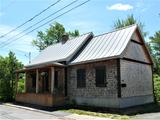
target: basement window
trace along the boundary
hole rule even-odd
[[[100,66],[95,68],[96,74],[96,87],[106,87],[106,70],[105,66]]]
[[[78,69],[77,72],[77,88],[82,88],[86,87],[86,70],[84,69]]]

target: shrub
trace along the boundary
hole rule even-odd
[[[158,102],[160,101],[160,75],[159,77],[156,73],[154,76],[154,91],[157,103]]]
[[[17,88],[18,93],[23,93],[24,91],[24,80],[22,79],[18,81],[18,90]]]

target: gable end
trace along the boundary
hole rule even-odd
[[[124,52],[122,56],[122,58],[129,59],[141,62],[142,63],[153,64],[151,56],[149,53],[149,52],[146,46],[142,36],[141,35],[141,34],[138,28],[137,28],[133,34]]]

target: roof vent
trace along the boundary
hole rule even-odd
[[[68,33],[64,33],[62,36],[62,44],[66,43],[69,38],[69,34]]]

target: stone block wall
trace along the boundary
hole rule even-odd
[[[80,65],[70,66],[68,69],[68,96],[72,99],[79,97],[82,98],[117,98],[117,60],[108,60],[108,61],[92,63]],[[97,67],[98,66],[105,66],[106,68],[106,79],[107,83],[106,87],[96,87],[95,74],[95,67]],[[77,88],[77,77],[76,70],[80,68],[85,68],[86,70],[86,87],[84,88]]]

